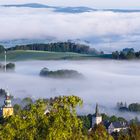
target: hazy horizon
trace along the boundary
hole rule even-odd
[[[66,0],[68,1],[62,0],[52,0],[54,1],[50,0],[46,1],[47,0],[28,0],[30,1],[22,0],[11,0],[13,1],[9,0],[0,0],[0,3],[3,4],[15,4],[32,3],[39,3],[48,5],[59,6],[85,6],[89,7],[102,9],[106,8],[106,9],[110,8],[117,9],[115,8],[120,9],[140,9],[140,7],[139,0],[122,0],[124,1],[120,0],[115,1],[113,0],[103,0],[105,1],[99,0],[85,0],[87,1],[79,0]]]
[[[85,13],[82,9],[78,9],[78,12],[74,13],[72,11],[76,9],[68,9],[67,13],[67,8],[62,10],[55,10],[52,8],[41,8],[19,7],[0,7],[0,16],[1,20],[0,25],[1,28],[0,33],[1,34],[0,39],[0,45],[10,40],[10,42],[7,42],[12,44],[12,40],[22,40],[20,39],[36,40],[36,42],[42,42],[40,40],[46,40],[57,41],[74,40],[78,40],[89,42],[90,46],[102,51],[109,52],[116,50],[120,50],[124,48],[130,47],[139,50],[140,42],[140,12],[125,12],[103,11],[91,11],[87,12],[85,8]]]

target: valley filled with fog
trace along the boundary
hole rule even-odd
[[[77,61],[64,60],[60,61],[32,61],[16,62],[16,68],[14,73],[0,73],[0,88],[8,89],[10,93],[16,97],[22,98],[27,96],[31,96],[33,98],[48,98],[57,96],[62,95],[76,95],[80,97],[84,100],[84,104],[83,108],[78,111],[85,114],[90,113],[94,113],[94,108],[96,103],[99,103],[102,112],[123,116],[131,117],[135,114],[123,113],[118,113],[115,109],[117,102],[121,101],[129,103],[140,102],[140,97],[139,93],[140,89],[139,82],[140,84],[140,65],[139,61],[126,61],[104,60],[95,60]],[[39,74],[40,70],[46,66],[49,70],[56,70],[65,69],[76,70],[84,75],[84,78],[78,79],[64,79],[44,78],[40,77]]]
[[[6,48],[13,47],[17,45],[20,45],[36,43],[46,43],[64,41],[70,41],[81,44],[85,44],[98,50],[107,53],[112,53],[112,51],[121,50],[125,48],[133,48],[137,51],[139,51],[140,41],[140,9],[116,9],[100,7],[92,5],[88,2],[83,2],[87,5],[80,3],[68,5],[67,2],[59,2],[57,0],[48,2],[44,0],[36,1],[38,0],[29,0],[28,2],[24,0],[19,1],[15,0],[6,0],[0,2],[0,20],[1,18],[0,27],[1,27],[0,34],[0,45],[2,45]],[[0,73],[0,88],[8,89],[10,93],[16,97],[25,98],[23,97],[30,96],[33,98],[48,98],[63,95],[76,95],[80,97],[84,100],[84,105],[82,109],[79,109],[79,113],[89,114],[94,112],[95,103],[99,103],[102,112],[118,116],[123,116],[129,118],[139,115],[137,114],[117,112],[115,108],[117,102],[127,102],[127,104],[136,102],[140,103],[140,65],[139,61],[125,61],[105,60],[67,61],[60,61],[32,61],[16,62],[16,68],[14,73]],[[46,66],[49,70],[69,69],[75,70],[84,75],[84,78],[78,79],[65,79],[43,78],[39,76],[40,70]]]

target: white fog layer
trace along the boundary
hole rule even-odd
[[[53,7],[45,5],[36,5],[30,5],[18,7],[14,6],[5,7],[3,6],[0,7],[0,28],[1,26],[0,35],[0,44],[6,44],[7,40],[24,39],[34,40],[34,42],[38,42],[38,40],[44,40],[51,39],[58,41],[58,40],[63,41],[71,39],[74,40],[79,39],[83,41],[88,41],[92,47],[94,47],[99,50],[102,50],[108,52],[119,49],[119,50],[128,47],[132,47],[139,51],[140,41],[139,43],[140,37],[140,12],[116,12],[112,10],[108,11],[96,10],[98,11],[90,10],[84,11],[82,7],[77,10],[74,7],[69,9],[70,8],[66,7],[62,10],[63,7],[57,7],[57,10]]]
[[[41,0],[40,1],[34,0],[0,0],[0,45],[2,45],[6,48],[17,45],[39,43],[46,43],[63,41],[71,41],[77,43],[82,43],[94,48],[99,51],[103,51],[105,53],[112,53],[112,51],[121,50],[125,48],[133,48],[137,51],[140,51],[140,6],[139,0],[118,0],[115,2],[112,0],[95,0],[94,1],[90,0],[82,1],[84,0],[55,0],[51,1]],[[133,103],[140,103],[140,61],[131,61],[99,60],[83,60],[79,61],[63,60],[57,61],[28,61],[20,62],[22,61],[15,62],[16,68],[14,73],[0,73],[0,88],[6,89],[15,97],[23,98],[29,96],[35,99],[40,98],[48,98],[63,95],[75,95],[81,97],[84,102],[83,109],[78,109],[78,113],[84,114],[93,113],[96,103],[100,105],[101,112],[110,115],[122,116],[129,119],[133,118],[136,116],[140,118],[140,114],[118,112],[116,108],[115,109],[117,102],[123,102],[128,104]],[[75,70],[82,74],[85,78],[77,79],[64,79],[44,78],[39,76],[40,70],[45,67],[46,67],[50,70],[70,69]],[[0,102],[1,105],[4,102]]]
[[[14,97],[20,97],[22,98],[26,96],[30,96],[36,98],[47,98],[62,95],[76,95],[80,97],[84,100],[84,106],[82,110],[81,109],[82,113],[94,113],[94,107],[97,102],[102,106],[102,111],[111,114],[117,113],[115,114],[119,114],[111,108],[115,108],[117,102],[121,101],[125,102],[130,103],[140,102],[139,94],[140,88],[140,61],[123,61],[105,60],[107,61],[101,60],[94,61],[34,61],[16,62],[16,69],[15,73],[10,73],[4,74],[0,73],[0,88],[8,89]],[[40,70],[44,67],[46,67],[51,70],[66,69],[71,69],[76,70],[84,75],[84,79],[70,79],[72,80],[61,79],[41,78],[39,75]],[[129,115],[123,114],[127,116]]]

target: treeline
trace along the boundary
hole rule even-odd
[[[6,91],[5,90],[1,88],[0,91],[0,98],[5,98],[6,94]],[[11,94],[10,97],[11,98],[13,99],[13,96]]]
[[[140,104],[138,103],[132,103],[127,106],[127,104],[122,102],[118,102],[120,103],[117,103],[117,108],[121,111],[125,111],[136,112],[140,112]]]
[[[0,45],[0,53],[4,52],[5,49],[4,46]]]
[[[43,68],[40,72],[40,76],[54,78],[78,78],[83,77],[81,76],[83,75],[78,72],[74,70],[69,70],[65,69],[53,71],[51,71],[47,68]]]
[[[115,59],[121,59],[119,60],[125,59],[123,60],[127,59],[125,60],[130,59],[140,59],[140,51],[136,52],[135,51],[133,48],[127,48],[123,49],[123,50],[119,52],[119,51],[112,52],[112,58]]]
[[[34,44],[22,45],[18,45],[14,47],[9,48],[6,50],[28,50],[43,51],[61,52],[72,52],[86,54],[98,54],[99,52],[93,48],[90,48],[89,46],[81,44],[78,44],[70,42],[58,42],[56,43],[40,44]]]
[[[6,68],[6,70],[9,71],[14,71],[15,69],[15,64],[13,63],[7,63],[6,66],[4,65],[0,63],[0,72],[3,72],[5,70],[5,66]]]
[[[92,118],[93,114],[87,114],[89,115],[85,115],[77,116],[82,120],[83,124],[83,128],[86,130],[89,130],[92,126],[91,127],[92,122]],[[126,119],[122,117],[118,117],[114,115],[113,116],[109,116],[104,113],[101,114],[103,121],[104,123],[105,121],[112,122],[127,122],[127,120]]]

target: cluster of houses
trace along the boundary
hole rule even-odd
[[[128,123],[126,122],[122,122],[118,121],[116,122],[104,121],[102,120],[102,116],[99,112],[99,108],[97,103],[95,110],[95,114],[92,115],[92,120],[91,129],[89,130],[90,132],[95,125],[103,124],[106,128],[109,134],[112,134],[114,132],[118,132],[127,130],[129,127]],[[10,94],[7,92],[5,97],[4,104],[0,110],[0,116],[7,117],[13,115],[14,111],[12,106],[10,98]],[[47,110],[43,113],[45,114],[49,113],[49,110]]]
[[[102,118],[101,113],[100,115],[99,110],[98,103],[96,106],[95,113],[92,117],[92,122],[91,129],[89,130],[90,132],[95,125],[103,124],[106,128],[109,134],[113,134],[111,133],[116,132],[124,131],[128,130],[129,126],[127,122],[122,122],[118,121],[114,122],[107,121],[103,121]]]

